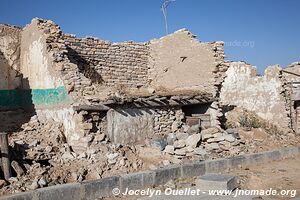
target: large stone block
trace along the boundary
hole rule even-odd
[[[253,154],[245,155],[245,157],[247,160],[247,164],[249,164],[249,165],[262,163],[266,161],[266,157],[265,153],[257,153]]]
[[[149,187],[154,185],[155,179],[155,172],[151,171],[146,171],[142,172],[143,174],[143,186],[145,187]]]
[[[126,191],[126,189],[130,190],[141,189],[143,186],[143,173],[132,173],[134,174],[129,174],[123,175],[120,177],[120,181],[121,187],[122,192]]]
[[[233,176],[226,175],[212,174],[209,174],[198,177],[196,180],[196,185],[197,189],[199,189],[203,191],[214,190],[233,190],[237,188],[238,187],[237,178]]]
[[[186,178],[190,177],[199,176],[205,174],[206,169],[205,164],[205,162],[193,162],[195,163],[187,164],[182,165],[182,177]]]
[[[247,164],[248,158],[247,160],[245,156],[237,156],[235,157],[229,158],[228,160],[228,164],[229,168],[234,168],[240,166],[238,165],[243,165]]]
[[[265,155],[266,161],[270,161],[279,160],[281,157],[280,152],[277,150],[273,150],[275,151],[271,151],[265,152]]]
[[[116,188],[120,189],[120,177],[116,176],[112,176],[114,177],[109,177],[98,180],[91,181],[85,182],[82,183],[82,186],[85,192],[85,196],[86,200],[94,200],[98,198],[109,197],[107,196],[111,196],[114,194],[112,192],[114,188]]]
[[[0,197],[0,200],[31,200],[33,199],[33,195],[34,195],[32,191],[30,192],[20,193],[7,196]]]
[[[81,191],[81,185],[78,183],[75,183],[71,184],[67,184],[54,186],[41,189],[37,190],[36,193],[37,199],[42,200],[58,199],[59,200],[75,200],[73,199],[79,200],[83,200],[84,198],[84,193],[85,192]]]
[[[209,160],[205,162],[206,166],[205,169],[206,167],[206,173],[216,173],[221,172],[225,170],[231,166],[228,164],[228,160],[226,159],[218,159],[216,160]]]
[[[154,185],[159,186],[157,185],[161,185],[169,181],[170,180],[175,179],[181,177],[181,166],[177,165],[173,165],[165,168],[155,170],[155,178]]]

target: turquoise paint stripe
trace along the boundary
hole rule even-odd
[[[70,103],[71,99],[67,92],[66,88],[63,86],[61,86],[57,88],[46,89],[42,89],[22,90],[0,90],[0,107],[26,107],[34,105],[41,106],[50,106]]]
[[[57,88],[51,89],[36,89],[32,90],[31,95],[32,93],[32,101],[34,105],[53,105],[65,103],[70,103],[71,101],[70,97],[69,96],[65,87],[62,86]],[[29,98],[24,98],[27,99]]]

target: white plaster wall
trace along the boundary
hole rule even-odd
[[[288,127],[288,121],[287,112],[285,106],[285,100],[281,93],[283,91],[282,82],[279,77],[279,75],[281,68],[278,66],[273,66],[266,68],[264,76],[256,76],[256,68],[242,62],[232,62],[226,74],[227,76],[222,86],[220,97],[222,105],[233,105],[247,109],[247,110],[256,112],[258,116],[262,117],[262,118],[279,125],[283,128],[284,127]]]
[[[33,20],[31,24],[27,25],[22,32],[21,45],[21,70],[24,79],[28,79],[30,88],[33,89],[44,89],[55,88],[64,85],[62,81],[57,75],[56,77],[53,68],[53,61],[46,48],[46,43],[44,33],[38,28],[37,21]]]
[[[75,112],[72,107],[66,107],[68,108],[54,109],[44,109],[36,110],[36,111],[39,121],[44,122],[50,121],[52,120],[56,122],[62,123],[64,128],[64,133],[69,145],[71,146],[76,144],[82,137],[81,131],[76,128],[76,121],[77,123],[76,117],[77,117]]]
[[[143,143],[146,138],[154,134],[154,129],[153,131],[154,123],[154,111],[150,109],[136,109],[133,108],[129,109],[122,109],[112,110],[114,109],[109,110],[107,114],[108,130],[108,135],[111,141],[115,143],[126,144],[134,144],[139,142]]]

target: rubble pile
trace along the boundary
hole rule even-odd
[[[187,156],[193,156],[197,155],[203,158],[207,158],[208,154],[215,153],[220,153],[228,150],[228,155],[235,155],[239,153],[240,146],[246,143],[240,140],[239,134],[233,129],[229,129],[226,131],[222,130],[219,128],[215,127],[204,129],[200,131],[200,126],[196,125],[190,127],[184,124],[183,128],[183,132],[172,133],[168,135],[168,144],[163,151],[169,154],[174,155],[179,158]]]
[[[30,121],[22,126],[22,131],[11,134],[9,138],[11,150],[10,148],[13,173],[13,177],[7,181],[1,180],[0,194],[15,193],[44,187],[54,185],[72,182],[79,182],[87,180],[97,179],[117,174],[128,173],[143,169],[146,163],[139,159],[138,154],[138,150],[133,146],[123,146],[119,144],[113,144],[109,143],[108,138],[104,135],[100,134],[94,137],[89,148],[86,152],[79,154],[74,153],[66,141],[62,124],[52,121],[46,124],[40,123],[35,115]]]
[[[233,128],[225,130],[215,127],[200,130],[199,125],[189,126],[183,123],[179,125],[170,124],[168,130],[172,129],[171,133],[162,135],[158,135],[158,139],[153,138],[145,143],[148,145],[129,145],[123,146],[119,144],[112,144],[105,134],[97,134],[91,139],[89,147],[87,151],[79,154],[74,152],[71,147],[67,144],[62,124],[54,121],[50,121],[46,124],[40,122],[36,116],[33,116],[29,122],[22,125],[21,131],[12,133],[9,138],[10,144],[11,160],[11,164],[13,171],[13,177],[8,180],[0,180],[0,194],[16,193],[59,184],[97,179],[119,174],[124,174],[147,169],[154,169],[171,164],[178,164],[192,160],[196,160],[211,159],[248,153],[258,152],[295,144],[300,142],[300,138],[294,134],[284,135],[270,135],[266,131],[258,129],[247,130],[240,128]],[[183,115],[178,111],[161,112],[161,120],[166,116],[170,114],[178,119]],[[265,135],[260,137],[257,136],[257,132]]]

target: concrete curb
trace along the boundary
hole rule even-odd
[[[270,151],[252,154],[244,155],[228,158],[203,161],[198,161],[180,165],[172,165],[151,171],[146,171],[111,177],[79,183],[75,183],[59,185],[44,188],[22,193],[1,197],[0,200],[50,200],[54,199],[65,200],[95,200],[104,197],[113,196],[113,189],[118,190],[122,192],[126,190],[126,188],[133,189],[143,189],[147,187],[151,187],[164,184],[170,180],[177,178],[185,178],[197,176],[207,173],[218,173],[230,168],[236,168],[241,165],[244,166],[263,163],[290,157],[300,154],[300,146],[298,147],[291,147]]]

